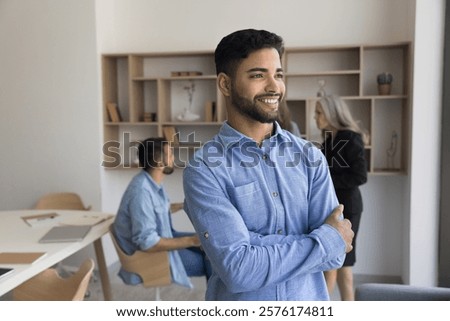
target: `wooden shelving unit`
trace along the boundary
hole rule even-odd
[[[182,167],[194,150],[217,133],[226,116],[223,98],[217,88],[213,52],[102,54],[103,80],[104,168],[134,168],[136,160],[129,156],[133,151],[133,142],[152,136],[163,136],[163,126],[175,126],[180,144],[176,153],[179,157],[177,164]],[[407,173],[409,154],[410,80],[411,68],[410,55],[411,47],[409,43],[395,43],[397,44],[306,48],[286,48],[283,60],[287,92],[286,98],[294,120],[299,126],[305,139],[317,142],[323,141],[313,119],[319,80],[324,80],[326,92],[342,96],[349,104],[354,115],[369,133],[371,140],[366,150],[370,175],[395,175]],[[377,74],[385,71],[390,72],[394,78],[391,95],[386,96],[378,95],[376,79]],[[195,89],[190,110],[201,117],[195,121],[180,121],[177,116],[190,104],[185,87],[194,84]],[[108,102],[117,104],[122,121],[111,123],[106,106]],[[205,106],[208,102],[215,102],[215,120],[206,119]],[[387,151],[391,143],[396,134],[397,151],[392,159],[387,159]],[[154,122],[145,121],[144,115],[152,113],[157,117]],[[120,162],[111,162],[111,155],[121,157]],[[181,72],[175,76],[173,72]]]
[[[348,104],[354,117],[359,120],[370,136],[370,142],[366,147],[366,152],[369,173],[375,175],[396,175],[408,173],[410,120],[410,82],[411,66],[410,55],[411,47],[409,42],[383,45],[366,45],[342,47],[294,48],[287,49],[284,58],[284,64],[287,92],[287,102],[293,116],[293,120],[297,122],[305,139],[319,143],[322,142],[321,132],[315,126],[314,113],[319,87],[319,81],[325,81],[325,90],[327,94],[333,94],[341,96]],[[390,72],[394,78],[391,94],[382,96],[378,94],[376,78],[378,74],[385,71]],[[388,157],[387,152],[392,143],[396,145],[396,152],[392,157]]]

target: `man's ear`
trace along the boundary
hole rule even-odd
[[[225,97],[226,97],[230,96],[231,92],[231,80],[229,76],[224,73],[219,73],[217,80],[217,82],[219,89]]]

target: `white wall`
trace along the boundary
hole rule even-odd
[[[406,258],[409,264],[404,264],[404,274],[408,283],[418,285],[437,285],[438,249],[439,217],[435,214],[439,213],[440,155],[442,93],[445,7],[445,0],[417,0],[415,32],[414,83],[412,126],[412,145],[410,187],[410,221],[408,234],[405,235],[409,242],[405,242],[406,251]]]
[[[411,11],[414,7],[414,1],[408,0],[314,0],[281,0],[275,3],[267,0],[226,1],[212,0],[172,0],[168,1],[156,0],[97,0],[98,42],[101,52],[134,52],[198,50],[212,50],[224,35],[241,28],[264,28],[282,35],[288,46],[326,45],[411,40],[412,36]]]
[[[87,205],[92,205],[94,209],[100,209],[100,160],[99,95],[98,72],[96,55],[95,18],[94,3],[90,0],[69,1],[49,0],[1,0],[0,5],[0,107],[1,111],[0,124],[0,144],[1,148],[0,167],[0,210],[29,208],[33,207],[37,199],[45,193],[57,191],[74,191],[80,194]]]
[[[244,1],[233,0],[227,1],[195,0],[191,1],[123,0],[97,0],[98,49],[100,53],[207,50],[213,50],[222,37],[231,32],[241,28],[267,29],[282,35],[287,46],[319,46],[368,43],[384,43],[413,40],[414,12],[415,2],[410,0],[337,0],[281,0],[275,4],[271,1],[252,0]],[[366,209],[363,216],[357,250],[358,262],[355,267],[355,272],[361,274],[401,276],[403,263],[402,228],[406,214],[405,204],[408,204],[409,184],[407,177],[401,176],[390,177],[382,176],[371,176],[368,183],[362,189]],[[115,211],[127,183],[135,173],[134,171],[114,171],[103,171],[102,178],[103,204],[104,210]],[[179,182],[182,176],[180,172],[170,177],[165,182],[172,200],[177,201],[184,200]]]

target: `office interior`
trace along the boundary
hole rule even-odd
[[[31,209],[39,197],[49,192],[70,191],[80,194],[85,204],[91,205],[94,210],[115,213],[125,188],[138,169],[108,170],[102,167],[103,115],[101,55],[106,53],[212,51],[223,36],[235,30],[245,28],[266,29],[281,35],[287,47],[305,47],[408,42],[412,45],[409,149],[407,173],[403,175],[370,175],[367,184],[362,186],[364,208],[358,240],[357,261],[354,267],[354,274],[416,285],[433,286],[450,286],[450,257],[445,252],[450,244],[450,216],[448,212],[449,158],[449,117],[449,56],[443,48],[450,49],[449,32],[445,33],[445,24],[450,20],[446,0],[281,0],[276,2],[264,0],[230,1],[207,0],[171,1],[147,0],[0,0],[0,105],[2,112],[0,123],[2,155],[0,159],[0,210]],[[184,201],[181,186],[182,169],[165,178],[165,186],[173,202]],[[117,256],[107,234],[104,238],[105,252],[108,265],[117,264]],[[193,230],[187,217],[180,215],[175,218],[175,227],[184,230]],[[72,259],[83,261],[81,255]]]

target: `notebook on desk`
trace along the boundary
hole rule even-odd
[[[45,243],[66,242],[74,242],[83,240],[83,239],[91,229],[91,226],[84,226],[78,225],[80,226],[56,226],[49,230],[39,241],[39,243]]]

